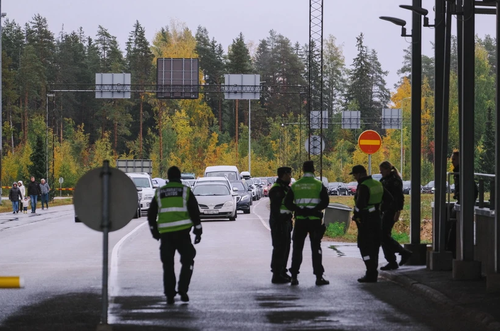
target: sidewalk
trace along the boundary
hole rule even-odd
[[[395,282],[418,293],[439,304],[444,305],[458,313],[471,319],[485,326],[490,330],[500,330],[500,292],[490,293],[486,292],[486,281],[484,278],[480,280],[469,280],[465,281],[452,279],[452,271],[430,271],[424,266],[405,266],[397,270],[391,271],[379,271],[380,276]]]

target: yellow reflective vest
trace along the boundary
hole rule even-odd
[[[190,192],[190,188],[178,182],[170,182],[156,191],[155,195],[155,199],[157,199],[158,205],[158,216],[157,221],[159,233],[173,232],[188,229],[193,225],[188,212],[187,204]]]

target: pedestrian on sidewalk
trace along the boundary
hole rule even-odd
[[[385,161],[380,164],[379,169],[382,176],[380,180],[385,190],[387,190],[392,196],[392,201],[383,201],[381,206],[382,218],[382,247],[386,261],[389,263],[379,269],[383,270],[394,270],[403,265],[408,261],[412,254],[412,252],[402,247],[392,236],[392,230],[394,225],[399,219],[401,211],[404,206],[404,197],[402,180],[397,169],[388,161]],[[395,253],[398,253],[402,256],[398,266]]]
[[[297,278],[303,258],[303,250],[305,239],[309,233],[312,255],[313,272],[316,277],[316,286],[328,285],[329,281],[323,278],[324,268],[322,264],[322,256],[321,241],[326,230],[325,224],[323,222],[323,210],[327,208],[329,204],[329,197],[328,192],[321,182],[314,177],[314,165],[313,161],[305,161],[303,164],[303,177],[295,182],[291,187],[285,198],[285,207],[295,213],[295,223],[292,237],[293,241],[292,263],[290,271],[291,273],[291,285],[298,285],[299,283]]]
[[[148,210],[148,220],[153,239],[161,240],[160,255],[163,266],[163,275],[164,293],[167,299],[167,304],[174,304],[177,292],[180,296],[182,302],[189,302],[188,291],[193,271],[194,259],[196,252],[191,240],[190,231],[192,227],[195,235],[195,244],[201,242],[202,228],[197,200],[189,187],[181,184],[181,172],[178,167],[174,166],[167,170],[169,182],[157,190]],[[174,259],[176,250],[180,255],[181,267],[177,291],[175,290],[176,280],[174,265]]]
[[[377,282],[378,276],[378,258],[381,241],[381,219],[380,208],[384,195],[384,189],[381,183],[368,175],[364,166],[357,165],[352,168],[351,174],[357,180],[358,184],[355,195],[355,205],[352,219],[354,220],[358,228],[357,244],[366,267],[366,275],[358,279],[358,282],[365,283],[373,283]],[[388,197],[385,201],[389,201]]]
[[[41,196],[41,200],[42,210],[44,210],[44,203],[47,209],[48,209],[49,196],[50,188],[47,182],[42,177],[40,185]]]
[[[23,204],[24,200],[26,197],[26,193],[25,186],[24,186],[22,181],[20,179],[18,182],[18,188],[20,189],[22,196],[22,198],[19,202],[19,210],[22,211],[23,211]]]
[[[41,193],[39,184],[35,181],[35,178],[36,177],[32,176],[28,185],[27,191],[29,191],[27,193],[30,197],[31,209],[31,213],[35,213],[36,212],[36,208],[37,202],[38,197]]]
[[[270,216],[269,221],[271,232],[273,250],[271,259],[272,283],[277,284],[289,283],[292,279],[287,273],[287,264],[290,251],[292,224],[292,213],[284,204],[284,199],[290,188],[291,176],[292,169],[289,167],[279,167],[277,171],[278,178],[269,191],[270,207]]]
[[[19,209],[19,202],[22,198],[22,195],[20,190],[17,186],[17,182],[14,182],[9,192],[9,199],[12,203],[13,213],[14,214],[18,213]]]

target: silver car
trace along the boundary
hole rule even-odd
[[[210,219],[227,218],[233,222],[237,216],[237,204],[236,199],[237,193],[231,191],[225,183],[209,182],[206,183],[198,183],[193,187],[192,191],[196,198],[197,199],[200,212],[200,218]]]

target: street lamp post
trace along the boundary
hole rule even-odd
[[[46,153],[45,157],[46,161],[46,180],[48,181],[49,175],[49,171],[48,152],[48,146],[49,126],[49,105],[48,107],[49,101],[49,97],[51,98],[55,97],[55,94],[46,94],[46,147]]]
[[[1,186],[2,180],[2,159],[3,153],[2,149],[3,143],[2,138],[3,134],[2,130],[3,128],[2,111],[3,111],[2,106],[3,97],[2,90],[3,81],[2,76],[2,25],[1,18],[5,17],[7,13],[1,13],[1,0],[0,1],[0,55],[0,205],[2,204],[1,195],[2,190]]]
[[[402,27],[402,36],[411,37],[412,41],[411,78],[412,79],[411,90],[411,161],[412,165],[411,170],[411,205],[415,208],[411,208],[410,223],[410,245],[404,245],[414,252],[410,262],[412,264],[425,264],[426,260],[426,245],[420,244],[420,234],[421,212],[419,207],[421,202],[420,192],[421,174],[421,95],[422,69],[422,62],[421,58],[422,54],[421,48],[422,30],[422,15],[425,15],[427,11],[422,8],[422,0],[413,0],[410,7],[404,5],[399,7],[412,10],[412,30],[411,35],[407,35],[405,27],[406,21],[396,18],[383,16],[379,18],[385,20]]]

